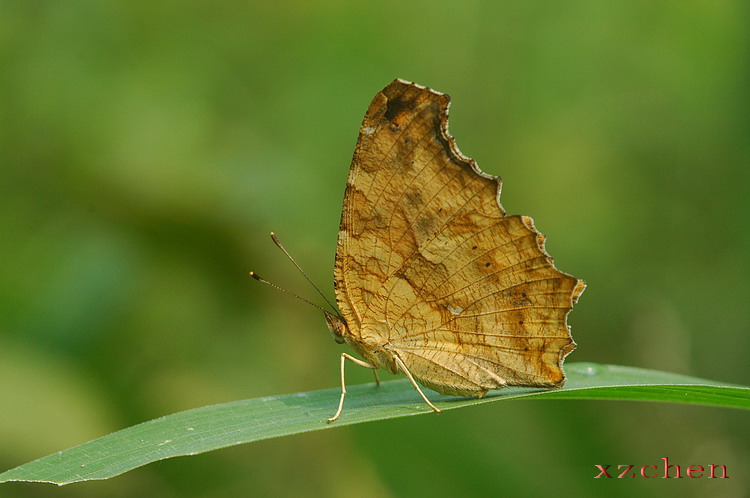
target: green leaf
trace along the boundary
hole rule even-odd
[[[178,456],[193,455],[229,446],[298,433],[384,419],[433,413],[405,378],[382,383],[380,387],[370,384],[349,386],[343,413],[338,421],[328,425],[325,420],[335,412],[340,393],[339,388],[259,398],[216,405],[185,411],[146,422],[25,464],[0,474],[0,483],[10,481],[48,482],[62,485],[82,481],[109,478],[155,461]],[[525,397],[535,399],[611,399],[670,402],[750,409],[750,388],[662,372],[619,366],[588,363],[570,363],[566,368],[568,379],[564,388],[553,390],[510,388],[494,392],[482,399],[445,396],[428,391],[430,399],[442,410]]]

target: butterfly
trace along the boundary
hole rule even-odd
[[[377,368],[405,375],[424,401],[435,413],[440,411],[421,390],[421,385],[443,394],[481,397],[491,390],[508,386],[559,387],[564,383],[563,360],[575,347],[567,321],[568,312],[586,287],[583,281],[557,270],[544,248],[545,237],[535,229],[531,217],[506,215],[500,203],[501,179],[482,172],[474,160],[462,155],[448,131],[449,96],[417,84],[397,79],[377,93],[365,113],[347,180],[336,250],[334,277],[335,295],[340,313],[324,311],[327,324],[337,342],[349,345],[363,360],[346,353],[341,353],[341,394],[337,411],[328,421],[333,422],[341,416],[346,392],[344,373],[346,361],[374,370],[378,384]]]

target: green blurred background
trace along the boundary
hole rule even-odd
[[[316,297],[267,237],[274,230],[316,282],[332,296],[332,265],[345,180],[362,116],[373,95],[397,76],[452,94],[451,130],[463,152],[504,180],[503,203],[508,212],[533,216],[560,268],[588,281],[588,288],[570,318],[578,348],[568,360],[624,364],[750,384],[750,173],[750,42],[750,7],[743,1],[650,2],[521,1],[111,2],[0,1],[0,469],[5,469],[162,414],[224,401],[337,386],[339,352],[319,312],[249,279],[249,269],[306,296]],[[64,487],[14,483],[0,486],[1,496],[458,496],[749,496],[750,436],[748,413],[714,408],[621,402],[518,401],[282,438],[150,465],[111,480]],[[727,464],[729,480],[596,480],[594,464],[654,464],[664,457],[677,464]],[[372,381],[370,372],[350,368],[351,383]]]

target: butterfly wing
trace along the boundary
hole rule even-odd
[[[473,160],[462,155],[447,130],[448,96],[398,79],[377,94],[365,115],[347,182],[335,266],[336,298],[352,336],[346,341],[377,366],[394,369],[387,361],[388,354],[398,355],[416,379],[441,393],[483,395],[487,390],[507,385],[557,386],[563,383],[562,360],[575,347],[565,320],[568,313],[585,286],[583,282],[556,269],[544,249],[544,239],[527,216],[506,216],[499,202],[501,180],[481,172]]]

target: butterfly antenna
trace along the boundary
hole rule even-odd
[[[261,277],[257,273],[250,271],[249,275],[256,280],[266,284],[270,286],[279,291],[296,298],[326,313],[328,311],[316,304],[300,296],[277,285]]]
[[[336,308],[331,302],[323,293],[320,289],[312,280],[294,259],[281,243],[275,233],[271,232],[271,237],[276,246],[280,249],[314,288],[318,293],[325,301],[337,316],[340,316]]]

